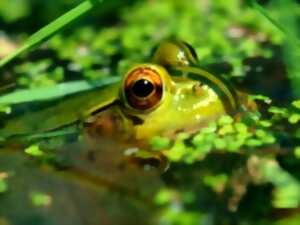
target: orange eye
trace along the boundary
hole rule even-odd
[[[139,110],[146,110],[151,108],[157,105],[160,101],[162,97],[163,93],[163,86],[161,78],[158,72],[151,68],[145,67],[140,67],[130,72],[125,81],[124,86],[125,90],[125,94],[127,101],[130,106]]]

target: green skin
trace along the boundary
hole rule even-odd
[[[114,138],[121,139],[126,142],[130,141],[137,141],[140,143],[147,143],[154,135],[160,135],[172,137],[179,131],[190,131],[201,128],[222,115],[235,112],[237,108],[237,103],[234,91],[223,80],[200,69],[193,66],[197,61],[195,53],[191,51],[191,47],[185,43],[179,41],[169,42],[162,42],[155,52],[153,58],[153,63],[142,64],[138,64],[130,69],[121,82],[96,90],[68,97],[62,101],[43,109],[20,116],[11,118],[5,122],[3,127],[0,131],[0,137],[7,138],[17,135],[24,135],[48,132],[72,124],[79,122],[83,123],[89,137],[111,136]],[[135,70],[143,68],[153,70],[158,74],[162,82],[162,95],[160,100],[148,109],[137,109],[128,103],[125,93],[124,83],[129,75]]]

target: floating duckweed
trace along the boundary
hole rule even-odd
[[[225,174],[217,174],[219,175],[215,175],[205,176],[203,180],[204,184],[205,184],[210,187],[215,191],[218,192],[223,190],[225,185],[228,180],[228,176]]]
[[[226,150],[230,152],[237,152],[244,143],[244,141],[240,139],[235,139],[237,138],[233,135],[229,135],[225,137],[225,139],[227,143]]]
[[[208,126],[201,129],[201,133],[205,134],[204,133],[210,134],[208,133],[215,133],[217,129],[217,124],[215,122],[211,122]]]
[[[299,184],[291,184],[291,183],[287,185],[286,186],[278,187],[274,193],[274,198],[273,203],[274,207],[279,208],[296,208],[299,206],[300,200],[300,188]]]
[[[150,144],[153,150],[161,150],[169,148],[171,143],[170,139],[169,139],[165,137],[156,136],[151,139]]]
[[[245,142],[246,146],[253,147],[257,147],[262,145],[263,143],[261,140],[252,138],[250,139]]]
[[[183,133],[178,134],[177,138],[175,139],[183,141],[189,138],[190,136],[190,134],[182,132]]]
[[[221,125],[226,125],[234,123],[232,122],[234,121],[232,117],[228,115],[225,115],[221,117],[218,121],[218,125],[223,126]]]
[[[8,185],[6,181],[1,179],[0,182],[0,193],[3,193],[7,191],[8,189]]]
[[[289,114],[287,109],[286,108],[282,108],[274,106],[272,106],[269,108],[269,112],[274,114],[276,115],[287,116]]]
[[[299,128],[295,131],[294,135],[295,137],[300,139],[300,128]]]
[[[11,112],[11,107],[6,105],[0,105],[0,113],[10,114]]]
[[[298,113],[293,113],[288,119],[288,120],[291,124],[295,124],[299,122],[300,120],[300,114]]]
[[[239,133],[244,133],[242,134],[248,133],[248,129],[247,125],[241,122],[236,122],[234,125],[235,130]]]
[[[258,123],[254,126],[250,126],[244,122],[234,122],[230,116],[223,116],[219,121],[210,123],[207,127],[201,129],[197,134],[193,136],[184,133],[176,140],[180,140],[171,149],[169,155],[171,155],[173,161],[179,161],[181,160],[187,163],[192,163],[196,160],[202,160],[212,149],[231,152],[238,152],[243,146],[252,148],[275,143],[276,139],[273,135],[267,128],[272,125],[269,120],[262,121],[262,124]],[[261,114],[252,114],[251,118],[253,122],[259,118]],[[185,144],[185,140],[191,139],[192,147]]]
[[[27,152],[27,154],[35,157],[39,157],[44,155],[44,152],[40,150],[40,149],[38,145],[32,145],[30,146],[24,150],[26,154]]]
[[[242,122],[248,126],[256,126],[259,121],[260,121],[261,115],[259,112],[248,112],[241,118]]]
[[[26,74],[26,76],[25,76],[20,77],[17,81],[19,85],[24,86],[31,88],[35,88],[39,87],[50,86],[55,84],[61,81],[63,81],[64,77],[64,69],[60,67],[57,67],[53,69],[50,69],[51,63],[53,63],[49,60],[41,60],[41,61],[33,63],[32,62],[28,62],[19,66],[16,67],[16,73],[21,74]]]
[[[296,100],[292,102],[292,104],[295,108],[300,109],[300,100]]]
[[[173,190],[169,189],[161,189],[157,194],[156,192],[156,196],[154,198],[154,202],[159,205],[163,205],[169,203],[173,198],[174,200],[174,195],[175,197],[177,193]]]
[[[192,142],[196,147],[198,151],[205,153],[209,152],[212,149],[213,145],[213,141],[215,140],[216,136],[217,135],[213,133],[207,134],[202,134],[201,132],[193,138]]]
[[[258,138],[262,138],[266,137],[267,133],[263,130],[261,129],[257,129],[255,133]]]
[[[219,129],[218,134],[220,135],[224,135],[231,134],[235,132],[232,124],[227,124],[225,125]]]
[[[225,142],[224,138],[216,138],[214,141],[214,145],[216,149],[221,150],[222,150],[226,149],[226,144],[227,146],[226,140]]]
[[[289,173],[280,167],[277,161],[270,159],[265,158],[260,164],[263,177],[267,182],[271,182],[274,186],[273,195],[273,206],[276,208],[294,208],[299,206],[300,200],[300,184],[296,178]]]
[[[300,159],[300,146],[297,146],[294,150],[294,154],[297,159]]]
[[[166,154],[169,160],[176,162],[180,161],[184,158],[182,157],[187,154],[187,148],[183,142],[179,140],[177,141],[176,141],[174,145],[170,150],[166,151]]]
[[[37,207],[45,207],[51,205],[52,201],[52,197],[50,195],[40,192],[34,192],[32,193],[31,193],[30,197],[33,205]]]
[[[3,193],[7,191],[8,189],[8,184],[6,179],[8,178],[8,173],[6,172],[0,172],[0,193]]]
[[[267,134],[262,140],[264,144],[274,144],[276,142],[276,138],[270,134]]]
[[[267,128],[272,126],[272,123],[268,120],[261,120],[259,121],[259,125],[261,125],[263,127]]]
[[[266,96],[262,95],[250,95],[249,98],[251,100],[258,100],[262,101],[267,104],[271,104],[272,103],[272,99]]]

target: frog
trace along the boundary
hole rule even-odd
[[[195,50],[184,41],[164,41],[155,49],[150,63],[141,63],[135,65],[123,76],[116,101],[110,105],[109,109],[100,110],[88,119],[85,123],[88,127],[96,129],[102,135],[113,135],[117,133],[118,137],[122,138],[122,133],[126,140],[132,139],[135,142],[142,142],[147,143],[151,137],[158,135],[171,137],[181,131],[193,131],[205,126],[210,122],[225,114],[235,114],[239,106],[237,94],[234,88],[226,81],[222,78],[196,67],[197,57]],[[110,125],[107,119],[104,123],[105,117],[112,117]]]
[[[160,43],[152,55],[151,61],[144,63],[138,63],[129,68],[121,80],[101,88],[75,95],[68,96],[62,101],[52,101],[50,105],[43,109],[20,116],[12,117],[2,122],[0,134],[5,139],[25,135],[53,131],[69,125],[77,124],[78,128],[82,130],[84,139],[88,145],[97,148],[105,138],[123,143],[126,148],[148,149],[150,140],[155,136],[161,136],[174,139],[179,132],[195,132],[225,114],[233,115],[237,113],[239,109],[238,95],[235,89],[225,80],[202,69],[197,65],[198,61],[196,51],[187,42],[175,40],[168,40]]]

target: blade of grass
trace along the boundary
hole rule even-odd
[[[288,41],[292,44],[296,46],[298,47],[296,48],[300,48],[300,41],[298,37],[295,34],[293,30],[289,30],[285,25],[283,25],[279,22],[272,18],[266,10],[254,0],[247,0],[248,5],[258,12],[271,22],[277,29],[283,33]]]
[[[34,89],[26,90],[18,90],[12,93],[7,94],[0,97],[0,105],[10,105],[28,102],[48,100],[49,99],[61,97],[67,95],[76,93],[89,90],[118,82],[120,81],[120,77],[109,77],[93,82],[89,82],[84,80],[80,81],[67,82],[63,83],[53,86]]]
[[[38,45],[48,39],[52,36],[59,31],[60,31],[72,22],[74,21],[89,11],[95,6],[102,1],[92,0],[86,0],[77,6],[61,16],[35,33],[25,42],[23,46],[22,46],[14,52],[10,54],[1,60],[0,61],[0,68],[2,67],[21,54],[37,45]]]
[[[297,2],[292,0],[280,1],[282,0],[273,0],[272,3],[274,7],[281,9],[279,17],[277,20],[274,20],[265,9],[261,6],[254,0],[248,0],[247,3],[267,19],[279,30],[283,33],[286,41],[283,44],[283,50],[284,60],[287,66],[288,76],[291,82],[292,93],[294,98],[300,98],[300,88],[299,90],[300,82],[300,67],[299,63],[300,55],[300,44],[299,33],[296,8],[299,7]]]

